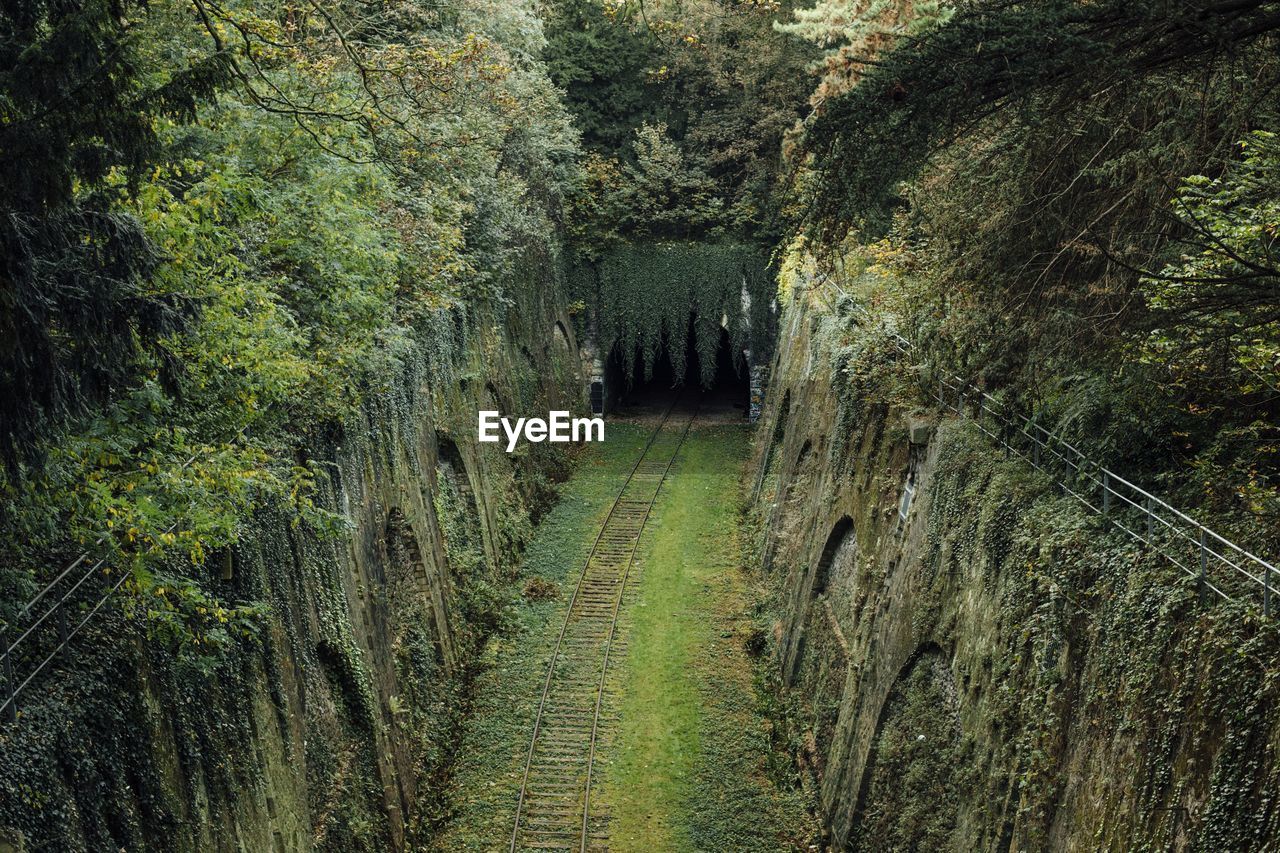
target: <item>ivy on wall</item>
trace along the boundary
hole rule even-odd
[[[737,243],[679,242],[624,243],[604,254],[599,261],[574,267],[569,277],[574,296],[592,308],[601,353],[616,351],[627,376],[633,376],[638,363],[648,380],[656,363],[665,351],[676,376],[684,376],[689,354],[683,344],[692,317],[694,348],[699,363],[701,384],[706,388],[713,384],[722,326],[728,333],[730,347],[740,368],[743,349],[750,349],[756,362],[767,359],[769,309],[773,287],[769,256],[757,247]]]
[[[1272,805],[1280,774],[1275,744],[1280,708],[1276,627],[1252,607],[1234,603],[1202,604],[1194,581],[1114,528],[1100,523],[1018,458],[1004,459],[972,424],[960,419],[938,428],[919,538],[862,566],[857,580],[865,602],[842,607],[855,666],[865,667],[884,654],[876,608],[892,572],[910,592],[896,617],[911,619],[911,646],[943,649],[937,676],[918,664],[901,675],[867,744],[865,796],[828,805],[828,819],[848,823],[853,849],[1039,849],[1076,843],[1109,849],[1268,850],[1280,819]],[[793,506],[782,490],[782,518],[769,508],[778,498],[776,485],[755,505],[766,531],[780,609],[803,580],[825,529],[794,545],[787,520],[849,500],[861,542],[874,542],[884,534],[885,495],[896,494],[880,472],[901,471],[907,438],[896,420],[923,402],[910,395],[912,368],[887,341],[884,302],[852,276],[841,296],[811,286],[793,305],[809,335],[782,364],[781,382],[812,359],[804,374],[831,383],[791,405],[789,449],[799,436],[826,435],[832,448],[820,464],[835,488]],[[821,667],[843,664],[842,652],[816,630],[806,634],[806,665],[776,703],[775,742],[794,756],[794,766],[777,771],[809,785],[855,753],[831,748],[820,727],[831,702]],[[838,698],[846,716],[866,697],[855,686]],[[780,488],[804,490],[803,462]],[[852,311],[861,296],[870,310]]]

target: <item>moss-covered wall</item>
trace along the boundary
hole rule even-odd
[[[30,849],[68,851],[141,850],[206,851],[400,851],[426,838],[446,807],[440,794],[478,647],[503,618],[504,594],[515,560],[567,463],[559,447],[529,445],[512,454],[476,441],[476,411],[482,407],[524,412],[585,408],[571,321],[555,291],[529,286],[517,305],[457,321],[461,345],[450,376],[429,370],[426,356],[404,363],[391,396],[367,401],[360,416],[332,433],[322,454],[329,462],[317,503],[341,516],[345,528],[327,536],[268,513],[244,520],[243,536],[228,558],[212,560],[227,599],[265,602],[269,609],[257,636],[244,637],[228,657],[174,656],[138,635],[138,627],[105,610],[101,630],[73,649],[41,695],[24,702],[22,720],[0,742],[0,826],[22,831]]]
[[[798,289],[788,307],[758,440],[753,510],[760,524],[759,554],[777,595],[775,645],[781,685],[778,740],[792,752],[801,780],[816,786],[833,850],[1263,850],[1280,843],[1280,633],[1251,606],[1201,605],[1194,585],[1177,570],[1110,531],[1017,458],[1008,459],[970,424],[914,409],[900,386],[876,393],[877,350],[831,333],[832,315]],[[904,487],[910,480],[916,492],[902,519]]]

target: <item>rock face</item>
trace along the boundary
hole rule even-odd
[[[776,655],[782,694],[779,740],[793,745],[795,762],[817,789],[832,850],[1271,849],[1280,837],[1280,648],[1276,628],[1249,605],[1203,605],[1178,570],[1124,542],[1016,458],[1009,460],[963,419],[930,416],[879,350],[834,333],[838,319],[800,294],[787,311],[758,437],[754,506],[760,529],[759,554],[777,598]]]
[[[476,441],[477,409],[537,412],[554,408],[584,411],[585,402],[572,324],[552,295],[533,292],[504,315],[477,320],[454,376],[433,375],[410,356],[389,397],[372,400],[317,453],[331,462],[317,504],[341,522],[328,537],[270,513],[246,520],[241,545],[209,562],[225,599],[265,603],[264,628],[225,659],[178,659],[159,642],[104,642],[102,637],[134,630],[119,615],[106,621],[102,636],[73,655],[0,746],[6,767],[0,771],[0,826],[23,831],[28,849],[222,851],[399,851],[426,837],[442,810],[440,784],[451,760],[454,726],[466,709],[467,682],[483,637],[493,630],[502,605],[494,590],[508,575],[537,514],[550,498],[550,483],[567,465],[557,446],[533,445],[511,455]]]

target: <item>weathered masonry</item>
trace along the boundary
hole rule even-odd
[[[768,402],[757,436],[755,498],[763,563],[779,598],[776,659],[798,728],[783,741],[804,744],[794,758],[817,786],[830,843],[837,849],[1268,849],[1280,835],[1280,812],[1274,798],[1280,779],[1280,692],[1270,676],[1280,652],[1274,620],[1263,619],[1258,602],[1203,603],[1193,580],[1091,514],[1014,454],[1009,458],[968,419],[883,402],[873,382],[851,388],[824,336],[827,312],[799,291],[784,316]],[[875,378],[874,349],[857,366]]]
[[[0,796],[0,843],[36,850],[302,851],[316,849],[408,850],[429,826],[421,816],[438,810],[456,727],[466,708],[467,681],[498,606],[487,591],[509,575],[539,513],[551,499],[550,481],[567,470],[559,450],[544,444],[514,455],[476,441],[477,409],[585,411],[579,356],[559,294],[528,289],[506,314],[481,317],[451,376],[433,374],[425,359],[407,358],[390,394],[373,398],[314,455],[327,462],[316,503],[339,518],[341,529],[326,537],[268,512],[247,520],[243,542],[217,558],[219,593],[227,600],[265,602],[262,635],[239,644],[203,672],[178,664],[164,644],[71,644],[49,676],[22,698],[20,720],[4,730],[6,766],[42,797],[28,798],[10,776]],[[103,608],[103,619],[121,621],[117,608]]]

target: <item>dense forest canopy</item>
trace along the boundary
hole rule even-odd
[[[179,555],[198,566],[212,550],[236,541],[247,515],[266,502],[288,506],[309,524],[333,525],[312,511],[308,497],[317,461],[309,453],[368,397],[380,393],[410,351],[423,352],[446,377],[479,311],[503,312],[541,259],[558,256],[564,194],[577,175],[577,134],[538,58],[544,44],[540,19],[530,3],[346,4],[177,1],[146,3],[10,3],[0,9],[3,55],[4,246],[0,396],[4,410],[0,442],[9,463],[4,481],[4,598],[13,607],[58,563],[88,546],[132,570],[153,622],[175,625],[179,639],[219,634],[223,609],[200,588],[200,570],[167,577]]]
[[[782,139],[806,111],[805,101],[811,84],[806,69],[816,54],[801,42],[778,37],[772,28],[784,4],[717,0],[665,0],[661,2],[566,0],[550,4],[547,23],[549,76],[566,92],[566,103],[583,135],[585,180],[574,198],[573,236],[581,254],[590,258],[620,239],[734,237],[770,244],[780,235],[784,223],[778,212],[785,189],[785,166],[781,153]]]
[[[136,573],[130,591],[181,640],[214,635],[223,606],[201,588],[201,560],[241,536],[243,519],[268,502],[320,527],[335,523],[309,507],[315,436],[330,435],[415,351],[447,377],[478,318],[509,311],[522,288],[574,288],[585,332],[649,361],[694,304],[710,341],[748,284],[752,335],[765,332],[773,288],[767,265],[841,287],[849,340],[868,334],[867,316],[914,339],[932,370],[952,370],[1048,423],[1107,463],[1163,481],[1168,491],[1275,547],[1280,448],[1280,278],[1275,257],[1280,156],[1276,51],[1280,4],[1253,0],[895,2],[891,0],[599,0],[330,3],[253,0],[11,0],[0,4],[0,251],[0,449],[4,457],[0,598],[10,610],[56,565],[93,545]],[[734,346],[761,346],[736,325]]]

